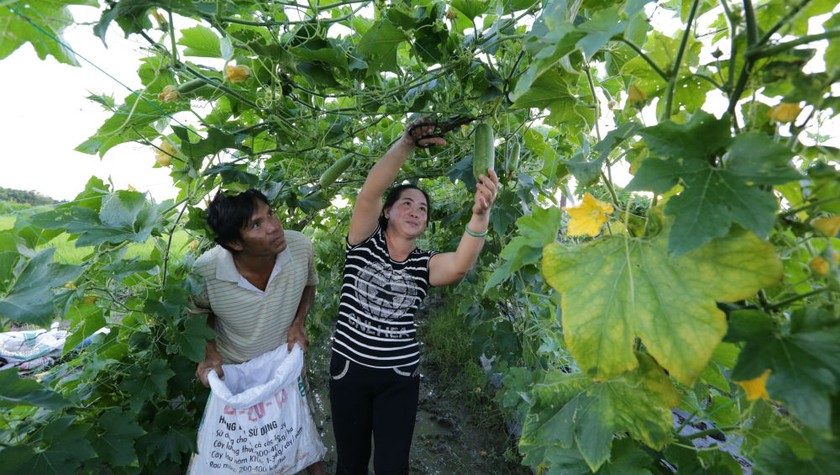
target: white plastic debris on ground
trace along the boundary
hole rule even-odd
[[[68,332],[59,329],[59,323],[54,323],[49,330],[42,329],[15,331],[0,333],[0,371],[13,367],[17,367],[22,370],[27,370],[54,364],[61,356]],[[87,338],[80,346],[90,343]],[[96,333],[109,331],[107,329],[102,329]]]

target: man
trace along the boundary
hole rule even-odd
[[[308,343],[305,327],[305,318],[313,303],[318,281],[311,242],[301,232],[285,231],[264,194],[252,189],[236,195],[217,194],[207,209],[207,221],[216,235],[217,246],[200,256],[194,264],[194,272],[205,280],[204,290],[193,298],[196,306],[209,312],[208,322],[217,334],[216,339],[207,342],[204,361],[198,365],[196,376],[205,386],[209,386],[207,375],[212,368],[223,379],[222,364],[239,364],[286,344],[289,350],[297,343],[306,351]],[[309,474],[326,474],[320,461],[307,468]]]

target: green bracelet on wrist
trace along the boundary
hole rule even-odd
[[[488,230],[486,230],[480,233],[476,233],[470,230],[467,224],[465,227],[465,232],[469,235],[476,238],[483,238],[487,236]]]

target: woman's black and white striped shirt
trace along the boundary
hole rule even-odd
[[[397,368],[413,365],[419,362],[419,344],[416,337],[415,313],[426,296],[429,285],[429,259],[438,252],[418,249],[413,250],[405,261],[393,261],[388,254],[384,233],[381,227],[377,227],[371,237],[356,246],[347,245],[347,250],[337,323],[333,341],[333,351],[361,365],[377,368]]]

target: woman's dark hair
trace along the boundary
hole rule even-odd
[[[235,195],[228,195],[221,191],[217,193],[207,208],[206,213],[207,222],[215,234],[215,239],[217,243],[229,251],[234,252],[227,244],[241,240],[241,229],[246,226],[260,201],[270,206],[268,199],[263,193],[254,188]]]
[[[403,191],[410,189],[414,189],[420,191],[425,197],[427,204],[426,216],[427,222],[431,215],[432,205],[430,198],[427,192],[415,185],[408,183],[405,184],[397,185],[390,190],[387,195],[382,209],[382,213],[379,218],[379,223],[384,232],[387,228],[388,220],[385,214],[386,209],[392,207],[400,197]]]

